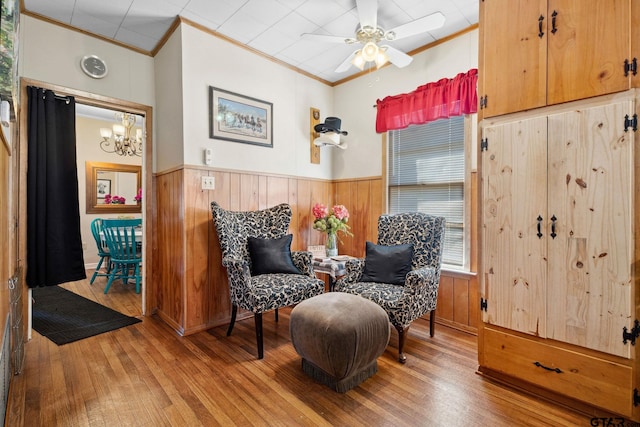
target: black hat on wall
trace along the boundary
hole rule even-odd
[[[321,133],[333,132],[344,135],[348,135],[348,131],[343,131],[340,129],[341,125],[341,119],[334,117],[327,117],[324,123],[321,123],[314,126],[314,131]]]

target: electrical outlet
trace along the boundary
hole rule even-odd
[[[204,190],[214,190],[215,188],[215,177],[207,176],[202,176],[202,180],[201,189]]]

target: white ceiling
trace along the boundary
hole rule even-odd
[[[356,46],[305,40],[301,39],[301,33],[310,33],[349,37],[354,35],[359,22],[356,0],[54,0],[24,0],[24,11],[34,14],[149,52],[154,50],[175,19],[179,15],[329,82],[336,82],[359,72],[353,65],[345,73],[334,73],[335,69],[356,50]],[[445,24],[441,28],[400,40],[389,42],[391,46],[404,52],[409,52],[478,23],[478,0],[378,0],[378,26],[387,30],[439,11],[445,15]]]

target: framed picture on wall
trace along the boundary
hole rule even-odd
[[[104,199],[106,194],[111,194],[111,180],[109,179],[97,179],[96,182],[96,195],[97,199]]]
[[[209,96],[210,102],[210,138],[244,143],[273,148],[273,104],[265,101],[216,88],[210,86],[210,92]]]

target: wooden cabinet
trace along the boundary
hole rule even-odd
[[[638,262],[633,230],[639,225],[635,194],[640,186],[635,172],[640,166],[634,146],[636,134],[624,119],[636,112],[636,91],[621,93],[485,120],[481,123],[482,145],[481,159],[482,187],[482,278],[481,289],[483,320],[479,333],[480,371],[497,372],[628,417],[633,417],[633,389],[639,387],[635,347],[623,341],[623,329],[631,330],[638,315],[635,302],[638,297],[634,266]],[[616,398],[595,396],[611,389]],[[557,367],[566,375],[555,372]]]
[[[636,320],[640,318],[640,276],[635,272],[640,260],[640,239],[635,237],[640,226],[640,150],[634,149],[640,98],[637,59],[640,55],[640,0],[484,0],[480,2],[479,51],[479,131],[482,140],[478,168],[480,179],[480,286],[482,318],[478,328],[480,373],[558,400],[594,415],[618,414],[640,422],[640,358],[629,337],[640,335]]]
[[[565,348],[552,341],[525,338],[500,330],[488,328],[484,332],[484,340],[487,348],[486,363],[481,370],[501,373],[524,380],[528,383],[601,408],[605,408],[613,413],[631,417],[633,409],[632,369],[628,364],[620,363],[589,354]]]
[[[624,61],[632,62],[634,56],[640,56],[637,25],[632,26],[632,18],[640,19],[640,8],[634,0],[482,0],[480,10],[480,76],[479,93],[481,117],[489,117],[606,94],[623,91],[631,87],[637,87],[638,77],[631,72],[625,73]],[[636,37],[632,40],[632,30]]]

